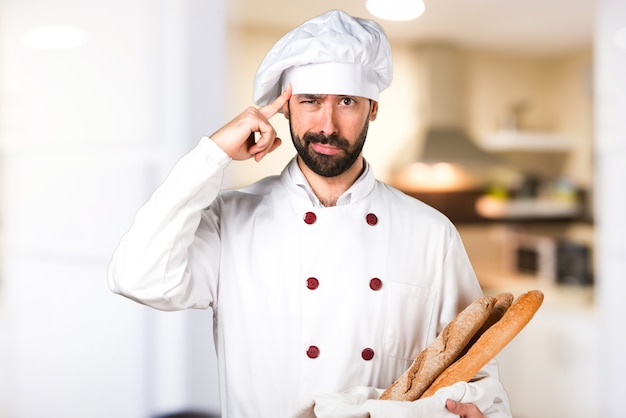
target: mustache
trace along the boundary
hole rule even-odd
[[[309,143],[318,143],[326,145],[330,145],[339,148],[349,148],[350,145],[348,140],[336,134],[326,135],[322,133],[316,133],[308,132],[303,135],[303,141]]]

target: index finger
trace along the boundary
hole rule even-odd
[[[258,109],[259,111],[266,119],[268,119],[273,116],[281,110],[284,105],[288,101],[291,96],[292,88],[290,83],[283,91],[280,96],[279,96],[271,103]]]

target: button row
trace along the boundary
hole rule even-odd
[[[310,211],[306,212],[303,219],[305,223],[311,225],[315,223],[317,219],[317,217],[315,213]],[[367,224],[371,226],[375,226],[378,222],[378,218],[374,213],[369,213],[365,216],[365,220]]]
[[[306,281],[306,287],[311,290],[316,290],[319,286],[319,281],[317,278],[313,277],[309,277]],[[381,279],[377,278],[372,278],[369,283],[369,287],[374,291],[377,291],[381,289],[383,284]]]
[[[320,354],[320,350],[317,346],[313,345],[309,346],[306,352],[307,356],[312,359],[318,358]],[[375,353],[373,349],[368,347],[368,348],[363,349],[361,355],[362,359],[366,361],[369,361],[373,359]]]

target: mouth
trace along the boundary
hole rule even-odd
[[[340,153],[343,149],[328,144],[316,143],[310,143],[311,148],[317,153],[325,155],[334,155]]]

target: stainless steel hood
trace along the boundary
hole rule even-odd
[[[419,98],[421,115],[428,129],[449,130],[453,129],[460,130],[464,128],[466,115],[466,82],[465,61],[461,50],[456,46],[444,44],[428,44],[416,46],[416,51],[418,66],[417,72],[418,76],[418,89],[417,93]]]
[[[493,168],[502,165],[499,157],[482,150],[468,135],[466,127],[466,70],[462,51],[453,45],[437,44],[428,44],[416,47],[418,67],[418,94],[420,117],[423,121],[422,138],[416,138],[421,144],[420,152],[414,157],[414,162],[399,171],[395,177],[404,189],[448,190],[479,187],[488,181]]]
[[[495,156],[482,150],[470,137],[466,128],[466,71],[463,53],[457,46],[442,44],[429,44],[417,47],[418,62],[420,63],[419,94],[425,125],[422,152],[418,160],[426,162],[443,162],[456,163],[468,166],[499,163],[499,159]]]
[[[500,158],[493,154],[485,152],[474,143],[464,130],[452,128],[447,129],[437,128],[428,128],[419,161],[430,164],[442,162],[459,165],[468,170],[475,170],[484,168],[488,166],[502,165],[503,163]]]

